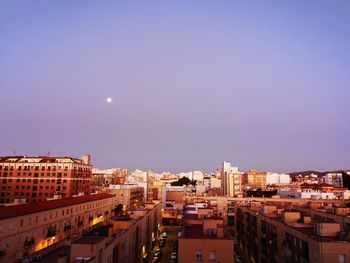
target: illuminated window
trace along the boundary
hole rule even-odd
[[[345,258],[345,254],[341,254],[340,256],[339,254],[338,261],[340,263],[345,263],[346,262]]]

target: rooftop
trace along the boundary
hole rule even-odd
[[[73,242],[73,244],[97,244],[99,243],[105,239],[107,238],[103,236],[85,236]]]
[[[26,156],[22,155],[24,156],[8,156],[0,157],[0,164],[1,162],[12,163],[58,163],[67,162],[72,163],[83,164],[83,162],[81,159],[72,157],[62,156],[52,157],[54,156]]]
[[[0,220],[36,213],[40,212],[59,208],[79,204],[100,200],[110,198],[116,195],[106,193],[97,194],[84,196],[66,198],[36,203],[24,204],[12,206],[0,206]]]

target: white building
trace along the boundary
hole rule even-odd
[[[224,161],[222,164],[221,178],[222,194],[224,196],[228,196],[232,197],[237,196],[241,196],[242,194],[242,174],[239,172],[238,167],[234,166],[231,165],[231,163]]]
[[[289,174],[271,173],[267,173],[266,176],[266,183],[267,185],[278,184],[289,184],[291,180]]]
[[[221,186],[221,179],[217,178],[212,176],[210,179],[210,188],[220,188]]]
[[[198,181],[203,182],[204,176],[203,172],[199,171],[193,171],[193,180],[194,180]]]
[[[342,174],[340,173],[327,173],[324,177],[325,184],[326,183],[337,187],[343,187],[343,181]]]

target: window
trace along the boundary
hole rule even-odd
[[[210,251],[209,254],[209,260],[212,261],[216,261],[216,252],[214,251]]]
[[[202,261],[203,260],[202,251],[201,250],[197,250],[196,253],[196,260],[198,261]]]
[[[338,258],[338,262],[341,263],[345,263],[346,262],[345,258],[345,254],[340,254]]]

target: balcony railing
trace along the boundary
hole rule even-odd
[[[27,239],[24,241],[24,245],[25,247],[29,247],[33,245],[34,245],[35,241],[34,238],[30,238],[32,239]]]
[[[291,249],[292,245],[292,241],[289,239],[287,238],[283,240],[283,245],[287,248]]]
[[[52,228],[49,228],[47,233],[47,237],[54,237],[56,234],[56,230]]]

